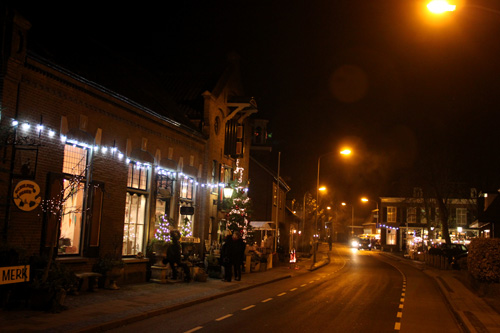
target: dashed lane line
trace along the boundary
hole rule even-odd
[[[303,287],[307,286],[307,284],[303,284],[299,287]]]
[[[202,326],[198,326],[190,330],[183,332],[186,333],[191,333],[199,330],[203,328]]]
[[[279,297],[287,294],[286,293],[286,292],[283,292],[277,295]]]
[[[264,303],[268,302],[272,300],[273,300],[273,298],[270,298],[263,300],[260,302]]]
[[[289,291],[294,291],[298,289],[299,288],[294,288]]]
[[[252,305],[248,306],[244,308],[240,309],[243,311],[249,310],[250,309],[254,307],[255,307],[255,305]]]
[[[227,315],[220,317],[214,320],[218,321],[221,321],[230,317],[234,315],[232,314],[227,314]]]

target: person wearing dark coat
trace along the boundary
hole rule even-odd
[[[245,244],[241,237],[239,231],[234,231],[232,238],[233,251],[232,252],[232,261],[234,272],[234,276],[236,281],[241,281],[241,271],[244,260]]]
[[[224,268],[224,276],[223,281],[226,282],[231,282],[232,277],[232,273],[233,243],[232,236],[228,235],[225,239],[221,249],[221,254],[220,258],[221,260],[221,264]]]
[[[165,261],[164,259],[164,264],[169,264],[171,268],[172,272],[172,277],[175,281],[177,278],[177,270],[175,266],[182,267],[184,271],[184,281],[189,283],[190,279],[190,274],[189,267],[185,264],[181,262],[181,255],[182,249],[180,243],[179,244],[180,235],[179,231],[175,230],[170,232],[171,238],[172,243],[168,246],[167,251],[167,256]]]

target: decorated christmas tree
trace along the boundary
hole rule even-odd
[[[252,234],[248,234],[251,230],[250,222],[251,204],[251,200],[247,194],[248,189],[247,187],[248,183],[243,181],[243,171],[244,169],[239,166],[239,160],[237,160],[237,166],[234,172],[236,176],[234,181],[229,185],[233,188],[233,193],[228,205],[229,209],[226,215],[227,223],[227,227],[231,232],[238,231],[243,234],[243,238],[247,238]]]
[[[159,224],[157,227],[155,234],[155,239],[158,241],[162,241],[168,243],[171,241],[170,234],[171,229],[175,229],[175,225],[173,223],[172,219],[169,218],[165,215],[164,215],[160,217]]]
[[[181,236],[184,237],[192,237],[192,224],[189,218],[185,217],[181,225]]]

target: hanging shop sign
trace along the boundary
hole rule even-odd
[[[194,207],[188,207],[184,206],[180,208],[180,214],[183,215],[194,215]]]
[[[29,180],[23,180],[18,183],[15,187],[13,191],[13,198],[14,202],[18,208],[26,212],[31,211],[38,207],[41,201],[40,188],[37,183]]]
[[[200,243],[200,238],[198,237],[183,237],[185,236],[181,237],[180,241],[182,242],[180,243],[196,243],[196,244]]]

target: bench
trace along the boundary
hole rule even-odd
[[[102,277],[102,274],[94,272],[78,272],[80,273],[75,273],[75,274],[79,281],[78,287],[78,291],[80,291],[85,281],[86,282],[87,282],[88,287],[88,291],[93,291],[97,288],[98,282],[99,281],[97,281],[99,277]]]

